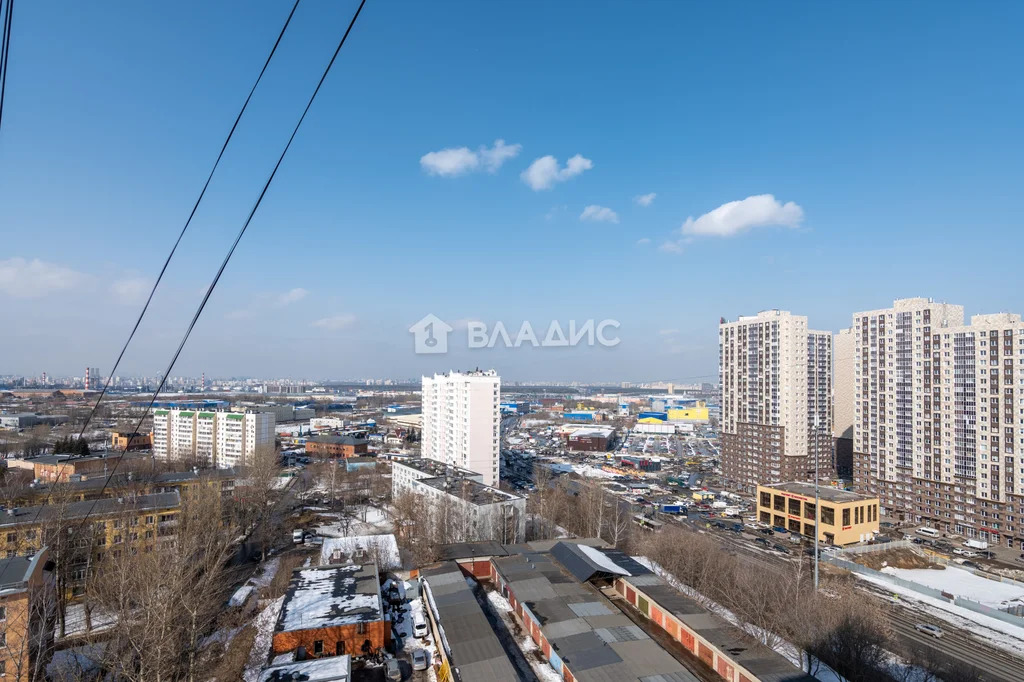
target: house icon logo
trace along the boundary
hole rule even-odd
[[[409,332],[414,334],[414,349],[416,354],[443,354],[448,352],[448,336],[453,328],[435,315],[429,314],[409,328]]]

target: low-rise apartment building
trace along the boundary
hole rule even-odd
[[[20,508],[10,508],[0,511],[0,552],[8,558],[39,551],[54,535],[75,528],[88,516],[88,528],[92,529],[91,543],[82,545],[81,552],[71,560],[72,578],[70,589],[72,597],[81,594],[89,566],[101,561],[109,551],[115,557],[130,547],[134,551],[149,551],[159,543],[172,542],[176,534],[177,516],[180,506],[180,494],[176,491],[117,498],[104,498],[60,505],[56,504]]]
[[[879,498],[829,487],[819,486],[818,495],[820,514],[818,521],[819,540],[832,545],[843,546],[871,540],[879,531]],[[783,527],[792,532],[814,539],[816,511],[814,484],[799,482],[789,482],[767,486],[759,485],[757,489],[757,512],[759,521],[774,526]]]
[[[152,440],[153,454],[156,459],[188,462],[203,466],[222,468],[250,465],[254,460],[257,449],[267,447],[273,448],[275,444],[275,418],[272,413],[255,411],[235,412],[222,410],[202,411],[175,409],[154,409]]]
[[[145,450],[152,447],[152,433],[141,433],[115,432],[111,434],[111,447],[115,450]]]
[[[48,551],[44,548],[30,555],[0,559],[0,638],[4,644],[0,648],[0,678],[19,682],[39,679],[46,662],[38,658],[52,640],[54,610],[55,604],[51,591],[45,588],[53,584]]]
[[[495,540],[506,543],[520,542],[525,538],[526,498],[481,483],[482,474],[428,459],[412,459],[404,462],[392,461],[392,489],[393,499],[408,493],[424,496],[428,502],[439,504],[450,504],[456,512],[463,515],[466,519],[464,535],[459,541]]]
[[[31,463],[35,480],[46,483],[61,483],[78,480],[90,476],[106,475],[115,469],[125,473],[143,460],[136,454],[117,453],[111,453],[82,456],[70,454],[43,455],[25,461]]]

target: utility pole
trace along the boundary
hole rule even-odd
[[[819,463],[820,455],[819,450],[820,446],[819,441],[819,416],[816,414],[814,435],[815,439],[815,534],[814,567],[814,589],[816,593],[819,585],[819,530],[820,508],[819,485]]]

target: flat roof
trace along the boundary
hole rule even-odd
[[[434,476],[444,476],[446,472],[450,475],[462,476],[479,477],[483,474],[474,471],[436,460],[420,457],[415,457],[400,462],[401,466],[406,466],[427,474]]]
[[[846,503],[878,500],[877,496],[871,496],[827,486],[818,486],[818,495],[821,500],[836,503]],[[767,489],[790,493],[811,498],[815,497],[814,484],[795,481],[761,486]]]
[[[0,512],[0,528],[18,526],[37,522],[42,523],[62,513],[66,519],[75,519],[84,517],[88,514],[103,516],[117,513],[121,511],[140,511],[166,509],[178,507],[180,503],[180,497],[177,491],[143,495],[105,498],[71,503],[64,506],[53,504],[28,507],[9,508]]]
[[[447,561],[439,566],[422,571],[421,576],[428,587],[428,605],[438,618],[445,647],[451,654],[453,666],[459,670],[461,680],[515,680],[519,677],[498,637],[495,633],[461,570],[455,562]]]
[[[325,436],[317,436],[311,439],[312,442],[319,443],[341,445],[357,445],[369,443],[367,439],[343,435],[337,436],[327,435]]]
[[[285,632],[380,621],[384,618],[377,567],[372,564],[339,566],[332,565],[300,569],[294,571],[274,632]]]
[[[458,497],[475,505],[482,505],[493,504],[522,498],[517,495],[505,492],[498,489],[469,479],[455,478],[434,477],[420,480],[416,482]]]

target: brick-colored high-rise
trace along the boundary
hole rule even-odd
[[[854,353],[852,367],[839,367],[836,372],[852,372],[854,379],[854,483],[859,491],[879,496],[884,512],[899,519],[926,523],[943,531],[1024,548],[1024,404],[1024,324],[1017,314],[976,315],[965,325],[963,307],[920,298],[896,300],[892,308],[856,313],[853,318]]]
[[[817,457],[820,478],[834,477],[832,451],[832,333],[809,330],[806,317],[793,315],[787,311],[771,310],[720,324],[720,380],[722,395],[721,447],[723,475],[734,486],[753,493],[757,485],[788,481],[813,479]]]

